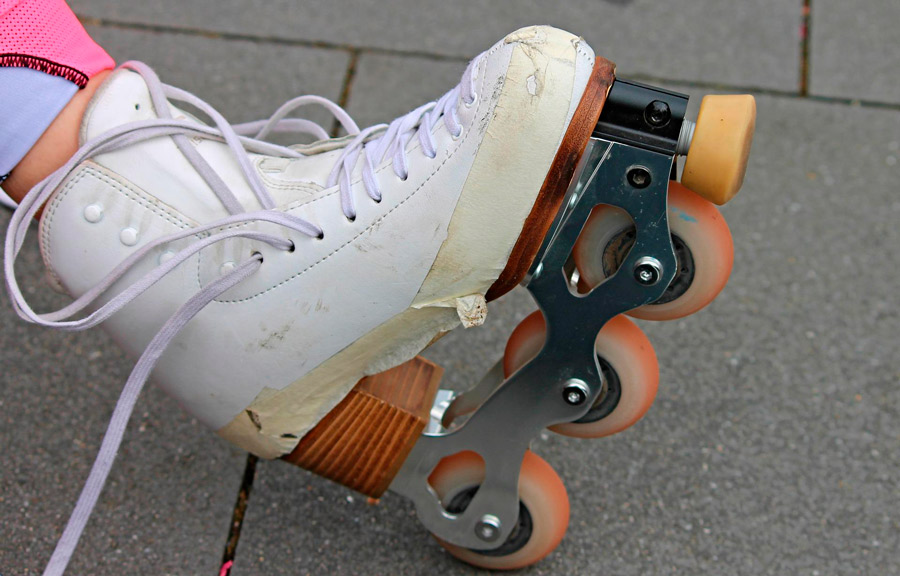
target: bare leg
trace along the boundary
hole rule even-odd
[[[1,186],[14,201],[19,202],[32,187],[65,163],[78,150],[78,134],[83,116],[93,95],[110,72],[105,71],[99,73],[89,80],[86,86],[77,93],[47,129],[34,146],[12,171],[10,176]]]

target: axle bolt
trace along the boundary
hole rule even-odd
[[[576,378],[572,378],[567,381],[563,391],[563,397],[566,403],[573,406],[578,406],[584,403],[589,396],[590,390],[585,382]]]
[[[490,514],[485,514],[476,525],[475,530],[476,536],[483,541],[488,542],[492,542],[499,538],[501,524],[499,518]]]
[[[641,258],[635,263],[634,270],[634,276],[637,282],[645,286],[651,286],[656,284],[661,278],[663,269],[661,263],[653,257],[646,256]]]

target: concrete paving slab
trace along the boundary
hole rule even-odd
[[[816,0],[812,7],[811,75],[810,80],[811,94],[877,101],[900,104],[900,26],[900,3],[890,0],[873,0],[862,3],[833,0]]]
[[[687,319],[665,323],[640,323],[655,344],[661,367],[661,392],[647,417],[630,430],[608,439],[578,440],[547,433],[532,446],[554,466],[565,481],[573,507],[569,532],[556,552],[530,571],[535,574],[836,574],[900,574],[896,473],[900,464],[900,372],[896,359],[896,335],[900,329],[893,290],[900,278],[898,215],[900,207],[896,194],[899,115],[893,112],[767,96],[759,97],[757,133],[744,191],[725,209],[736,244],[735,269],[729,286],[708,309]],[[411,504],[390,494],[374,507],[356,494],[282,463],[262,464],[238,552],[235,574],[472,574],[480,573],[453,560],[418,526]],[[450,333],[426,354],[447,368],[446,382],[457,388],[474,381],[501,355],[507,334],[533,307],[527,294],[516,290],[491,307],[485,327]],[[416,78],[440,91],[446,78],[437,73],[434,79]],[[395,85],[396,76],[385,74],[385,85]]]
[[[114,0],[76,0],[72,7],[83,16],[144,25],[159,25],[316,42],[470,58],[521,26],[546,23],[570,30],[585,37],[600,54],[618,63],[622,74],[641,74],[681,80],[796,90],[799,71],[799,34],[801,3],[776,0],[728,3],[712,0],[655,2],[651,0],[567,0],[553,3],[534,1],[510,3],[470,0],[451,2],[404,0],[378,4],[364,0],[344,0],[297,5],[289,0],[262,1],[228,0],[213,3],[166,0],[158,2],[125,3]]]
[[[63,334],[29,326],[17,319],[4,292],[0,311],[0,438],[3,466],[0,470],[0,574],[40,574],[72,509],[92,463],[118,394],[133,365],[101,332]],[[71,566],[70,573],[104,575],[135,574],[217,574],[246,457],[200,425],[157,389],[150,386],[138,403],[119,458]],[[155,67],[165,81],[198,93],[236,122],[270,114],[280,102],[299,93],[315,92],[337,99],[349,57],[341,52],[141,32],[90,28],[90,32],[116,59],[141,58]],[[65,302],[42,285],[43,265],[33,240],[20,266],[21,276],[31,278],[39,309],[48,310]],[[3,210],[0,225],[4,232],[10,216]]]

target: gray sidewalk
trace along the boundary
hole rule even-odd
[[[812,0],[808,18],[802,0],[720,0],[508,2],[332,1],[303,6],[286,0],[120,2],[116,0],[73,0],[89,31],[117,60],[142,59],[155,67],[164,81],[195,92],[235,122],[266,116],[290,96],[313,92],[342,102],[362,126],[388,120],[440,95],[456,83],[468,59],[520,25],[548,22],[583,35],[599,53],[619,63],[618,74],[690,93],[695,112],[703,93],[749,91],[758,97],[758,127],[743,192],[723,210],[735,239],[735,268],[729,285],[713,306],[695,316],[668,323],[640,323],[655,345],[661,368],[660,392],[650,413],[633,428],[612,438],[588,441],[547,434],[533,446],[564,478],[573,508],[568,534],[555,553],[525,573],[587,575],[756,574],[900,574],[900,366],[898,362],[900,250],[900,5],[894,0]],[[82,487],[122,384],[133,365],[102,333],[55,334],[20,323],[4,296],[0,312],[0,434],[4,465],[0,473],[0,575],[40,573]],[[218,574],[246,457],[186,415],[152,386],[140,400],[113,472],[72,564],[70,574]],[[355,493],[282,462],[260,462],[237,550],[233,575],[479,573],[447,555],[419,525],[409,502],[389,494],[374,506]],[[517,290],[492,307],[485,327],[452,333],[427,353],[447,369],[446,380],[459,386],[479,376],[502,352],[507,334],[534,306]],[[21,268],[45,306],[61,301],[43,287],[41,258],[32,244]]]

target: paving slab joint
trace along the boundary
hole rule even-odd
[[[223,554],[220,572],[220,576],[228,576],[234,561],[240,537],[242,525],[246,512],[255,477],[258,458],[252,454],[248,454],[244,472],[234,507],[227,540]]]
[[[354,79],[355,79],[361,50],[357,49],[353,49],[350,53],[348,64],[343,81],[338,103],[342,108],[347,109]],[[340,129],[340,124],[336,117],[332,122],[331,137],[336,138]]]
[[[799,94],[804,97],[809,96],[810,68],[811,17],[812,9],[812,0],[799,0],[802,2],[800,34],[800,43],[801,59],[799,85]]]

